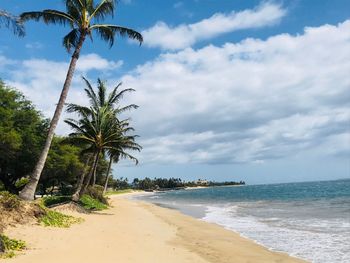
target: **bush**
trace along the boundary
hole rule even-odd
[[[19,198],[17,196],[6,191],[2,191],[1,193],[0,191],[0,206],[4,207],[3,208],[3,209],[10,210],[14,210],[20,208],[21,202]]]
[[[44,206],[49,207],[53,205],[58,204],[64,203],[72,200],[70,196],[48,196],[43,198],[42,202]]]
[[[96,199],[95,199],[90,196],[86,194],[85,194],[80,198],[79,202],[81,206],[82,205],[85,209],[90,210],[103,210],[108,208],[109,207],[105,204]]]
[[[108,201],[106,197],[103,194],[104,188],[102,186],[96,185],[94,186],[89,186],[85,192],[84,194],[89,196],[93,198],[106,205],[108,205]]]

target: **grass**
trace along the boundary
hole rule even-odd
[[[17,254],[14,252],[23,250],[27,247],[26,246],[25,242],[21,240],[11,239],[8,237],[4,235],[0,235],[0,237],[3,243],[5,249],[5,253],[1,254],[0,257],[1,258],[12,258]]]
[[[123,194],[126,193],[130,193],[134,191],[133,189],[124,189],[120,190],[109,191],[105,194],[108,196],[113,195]]]
[[[79,201],[80,205],[82,205],[85,209],[90,210],[100,211],[101,210],[107,209],[108,207],[107,205],[93,198],[86,194],[82,196]]]

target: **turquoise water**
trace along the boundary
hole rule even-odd
[[[209,222],[216,223],[253,240],[273,250],[286,252],[292,255],[318,263],[341,262],[350,263],[350,180],[345,180],[314,182],[280,184],[225,187],[217,187],[191,190],[171,191],[142,197],[142,199],[161,205],[178,209],[182,212]]]

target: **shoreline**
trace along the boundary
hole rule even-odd
[[[307,262],[283,253],[273,251],[220,226],[187,216],[176,210],[160,207],[156,205],[138,200],[129,199],[130,196],[143,194],[139,192],[110,196],[112,207],[107,210],[86,215],[74,213],[69,213],[86,219],[83,223],[75,225],[68,229],[51,228],[35,225],[30,225],[7,229],[5,233],[14,238],[22,239],[27,242],[29,249],[22,254],[12,259],[8,259],[1,261],[14,263],[29,262],[46,262],[49,258],[51,263],[60,262],[80,262],[84,258],[84,263],[95,262],[122,262],[129,263],[144,262],[148,263],[159,262],[170,263],[193,262],[204,263],[213,262],[217,263],[262,262]]]

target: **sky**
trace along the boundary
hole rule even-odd
[[[209,0],[163,1],[120,0],[114,18],[109,18],[107,22],[132,28],[144,34],[144,43],[140,46],[131,40],[118,38],[112,49],[96,37],[84,45],[67,101],[82,104],[88,104],[83,89],[82,75],[95,84],[98,77],[107,81],[107,86],[111,89],[121,82],[123,88],[132,88],[136,90],[123,98],[122,105],[136,103],[140,108],[122,117],[130,117],[143,149],[141,153],[135,153],[141,163],[137,166],[125,160],[112,168],[115,177],[141,178],[148,177],[179,177],[185,180],[207,179],[216,181],[243,180],[250,184],[275,183],[350,178],[350,0],[288,0],[272,1],[250,0]],[[0,27],[0,79],[24,93],[46,117],[51,118],[67,71],[70,56],[62,46],[62,40],[68,29],[61,26],[48,26],[42,23],[27,22],[25,38],[14,37],[9,30]],[[65,10],[61,0],[44,1],[0,0],[0,8],[15,14],[46,9]],[[65,136],[71,132],[62,120],[70,116],[64,113],[56,133]]]

